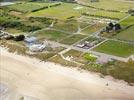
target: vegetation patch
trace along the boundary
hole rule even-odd
[[[108,62],[108,63],[102,66],[94,64],[89,64],[84,66],[83,68],[90,71],[102,73],[104,75],[109,75],[117,79],[120,79],[125,81],[131,84],[132,83],[134,83],[134,77],[131,76],[134,76],[134,69],[133,65],[134,67],[134,62],[128,61],[130,62],[124,63],[126,62],[115,61],[111,61],[113,62]]]
[[[95,24],[93,25],[92,25],[88,27],[81,31],[81,35],[82,34],[88,35],[98,31],[99,30],[105,25],[101,24]]]
[[[35,11],[47,8],[50,6],[55,5],[55,3],[39,3],[35,2],[37,3],[33,2],[25,2],[23,3],[19,3],[8,6],[9,9],[12,10],[18,11],[26,13],[27,12]]]
[[[61,41],[59,42],[61,43],[69,45],[71,45],[77,42],[86,37],[85,35],[77,34],[76,34],[72,36],[64,39]]]
[[[44,31],[40,31],[34,35],[36,36],[40,39],[43,40],[41,39],[46,39],[55,41],[59,41],[65,37],[67,37],[69,34],[58,31],[54,30],[42,30]]]
[[[93,49],[94,50],[99,52],[106,53],[112,55],[124,57],[128,57],[133,54],[134,54],[134,45],[132,44],[130,44],[122,42],[109,40],[105,42]]]
[[[133,43],[134,41],[134,26],[132,26],[120,32],[116,35],[113,37],[121,40],[123,40],[128,41]]]

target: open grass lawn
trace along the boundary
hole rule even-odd
[[[78,22],[75,20],[71,21],[67,21],[69,22],[63,21],[59,21],[52,27],[55,29],[62,30],[63,31],[72,33],[77,32],[78,28]]]
[[[102,24],[94,24],[96,25],[92,25],[88,27],[81,31],[81,34],[88,35],[98,31],[103,27],[105,26]]]
[[[4,31],[6,31],[12,34],[17,34],[15,35],[20,34],[25,33],[21,30],[20,30],[13,28],[8,28]]]
[[[43,30],[45,31],[41,31],[35,34],[39,39],[46,39],[56,41],[58,41],[70,35],[71,34],[63,33],[58,31],[50,30]]]
[[[54,4],[52,3],[39,3],[35,2],[37,3],[31,2],[27,3],[19,3],[8,6],[9,9],[18,11],[23,12],[31,12],[32,11],[46,6],[46,7]]]
[[[85,35],[77,34],[76,34],[72,36],[64,39],[61,41],[59,42],[61,43],[69,45],[71,45],[77,42],[86,37]]]
[[[47,9],[42,10],[35,12],[32,13],[27,16],[34,16],[45,17],[43,16],[47,17],[59,19],[64,20],[68,18],[73,16],[76,17],[80,17],[81,13],[89,10],[89,8],[83,6],[77,5],[79,4],[66,3],[62,3],[62,5],[55,7],[54,7]]]
[[[66,58],[68,56],[79,57],[83,55],[83,53],[79,51],[71,49],[72,50],[70,50],[64,54],[63,54]]]
[[[127,29],[122,31],[115,36],[113,37],[115,38],[128,41],[133,42],[134,42],[134,26],[131,27]]]
[[[133,8],[134,4],[133,2],[123,2],[123,0],[122,1],[121,3],[121,0],[99,0],[99,2],[91,3],[90,0],[79,0],[77,1],[82,1],[80,2],[86,4],[84,5],[89,5],[97,8],[101,8],[111,10],[127,11],[129,10],[127,9]]]
[[[125,81],[129,83],[134,83],[134,76],[133,78],[134,74],[134,66],[133,68],[134,64],[134,63],[128,63],[116,61],[117,62],[112,62],[107,64],[103,66],[93,67],[95,66],[89,65],[85,65],[83,68],[90,71],[101,73],[104,75],[109,75],[115,78],[116,79],[124,80]]]
[[[123,42],[108,40],[110,41],[107,41],[95,48],[93,50],[100,52],[105,53],[112,55],[123,57],[127,57],[133,54],[134,54],[134,45],[133,44],[123,43]]]
[[[89,14],[93,14],[94,15],[107,17],[115,19],[120,19],[125,17],[126,16],[128,15],[126,13],[114,12],[105,11],[97,10],[97,11],[90,13],[89,11]]]
[[[131,26],[129,25],[134,25],[134,16],[131,16],[126,19],[120,22],[120,24],[124,27]]]

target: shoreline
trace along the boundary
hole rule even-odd
[[[39,60],[35,58],[31,58],[26,56],[18,55],[15,53],[9,53],[6,49],[2,48],[2,50],[0,47],[1,51],[1,57],[3,57],[7,58],[12,59],[17,62],[22,62],[26,64],[27,65],[33,66],[34,67],[43,71],[47,71],[51,73],[57,74],[64,77],[86,83],[87,84],[96,85],[96,86],[105,88],[107,90],[112,90],[121,91],[132,96],[134,95],[134,93],[131,92],[134,91],[134,86],[130,86],[127,84],[128,83],[123,81],[117,80],[116,80],[110,77],[111,76],[106,76],[105,78],[101,78],[98,74],[91,72],[90,72],[83,70],[79,70],[76,68],[64,67],[58,64],[57,64],[50,62],[42,62]],[[105,85],[108,83],[108,86]],[[118,99],[116,100],[120,100],[122,99]],[[132,98],[134,98],[133,96]]]

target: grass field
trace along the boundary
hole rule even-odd
[[[99,0],[99,2],[91,3],[90,0],[78,0],[79,2],[82,1],[80,2],[86,4],[84,5],[89,5],[97,8],[101,8],[111,10],[125,11],[128,11],[128,9],[133,8],[134,4],[133,2],[123,2],[123,0],[122,1],[120,0]]]
[[[96,25],[92,25],[88,27],[81,31],[81,34],[88,35],[98,31],[103,27],[105,26],[102,24],[94,24]]]
[[[38,38],[42,40],[42,39],[46,39],[56,41],[58,41],[68,36],[70,34],[59,32],[60,31],[50,30],[43,30],[45,31],[41,31],[35,34]]]
[[[20,34],[25,33],[23,31],[15,29],[16,28],[6,28],[8,29],[4,30],[12,34],[17,34],[15,35]]]
[[[61,41],[59,42],[61,43],[69,45],[71,45],[86,37],[85,35],[77,34],[76,34],[72,36],[64,39]]]
[[[108,18],[119,19],[123,18],[129,14],[117,12],[111,12],[107,11],[97,10],[97,11],[90,13],[89,11],[89,14],[100,16],[103,16]]]
[[[129,25],[134,25],[134,17],[132,16],[131,16],[126,19],[120,22],[120,24],[124,27],[131,26]]]
[[[134,45],[130,44],[117,41],[114,41],[110,40],[108,41],[107,41],[95,48],[93,50],[100,52],[105,53],[112,55],[124,57],[127,57],[133,54],[134,54]]]
[[[44,17],[44,16],[52,18],[61,19],[63,20],[73,16],[74,17],[80,17],[81,13],[87,11],[88,11],[89,8],[81,6],[76,4],[66,3],[62,3],[62,5],[55,7],[47,9],[42,10],[35,12],[32,13],[27,16],[37,16]]]
[[[54,4],[56,3],[38,3],[31,2],[27,3],[23,3],[15,4],[8,6],[8,8],[14,10],[22,12],[31,12],[32,11],[40,8],[49,6]]]
[[[53,28],[56,29],[64,31],[70,33],[68,32],[73,33],[77,32],[78,28],[78,23],[75,19],[74,21],[67,21],[69,22],[63,21],[59,21],[55,24],[54,24]]]
[[[134,26],[131,27],[127,29],[122,31],[113,37],[115,38],[128,41],[133,42],[134,42]]]

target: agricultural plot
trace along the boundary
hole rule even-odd
[[[132,0],[132,2],[127,2],[127,0],[126,1],[125,3],[124,0],[120,1],[122,0],[100,0],[99,2],[91,3],[90,0],[78,0],[78,2],[85,3],[83,4],[87,5],[97,8],[101,8],[107,10],[111,10],[124,11],[128,11],[128,9],[133,8],[134,4]]]
[[[39,32],[34,35],[38,37],[38,39],[42,40],[43,39],[45,39],[55,41],[59,41],[64,38],[70,35],[71,34],[64,33],[59,31],[51,30],[42,30],[44,31],[39,31]]]
[[[32,13],[28,15],[29,17],[32,16],[37,17],[35,16],[41,17],[45,17],[43,16],[47,17],[59,19],[63,20],[67,19],[71,17],[79,17],[82,15],[80,14],[89,10],[89,8],[82,6],[81,6],[77,4],[65,3],[63,3],[59,6],[47,9],[42,10],[35,12]]]
[[[134,17],[133,16],[129,16],[128,18],[120,22],[121,26],[126,27],[131,26],[129,25],[134,25]]]
[[[38,3],[31,2],[27,3],[19,3],[8,6],[9,9],[22,12],[30,12],[35,10],[38,9],[45,7],[50,7],[48,6],[56,4],[54,3]]]
[[[112,37],[114,38],[117,38],[118,39],[127,41],[134,42],[134,17],[133,16],[129,16],[128,18],[120,22],[121,25],[123,29],[116,35]]]
[[[99,30],[104,27],[104,24],[103,24],[97,23],[99,24],[89,25],[90,26],[86,28],[81,31],[81,34],[88,35],[98,31]]]
[[[61,43],[69,45],[71,45],[77,42],[86,37],[86,35],[76,34],[72,36],[64,39],[61,41],[59,42]]]
[[[73,33],[77,32],[78,28],[78,22],[75,20],[71,21],[59,21],[55,24],[54,24],[53,28],[55,29],[64,31],[69,33]]]
[[[99,10],[94,11],[96,12],[92,12],[90,13],[89,11],[89,16],[90,14],[95,16],[98,17],[96,16],[101,17],[113,19],[120,19],[125,17],[126,16],[128,15],[126,13],[116,12],[105,11]]]
[[[113,37],[121,40],[129,41],[130,42],[134,42],[134,26],[133,26],[129,27],[129,28],[122,31],[115,36]]]
[[[132,44],[130,44],[122,42],[109,40],[107,41],[95,48],[93,50],[104,53],[117,56],[124,57],[128,57],[133,54],[134,54],[134,45]]]

